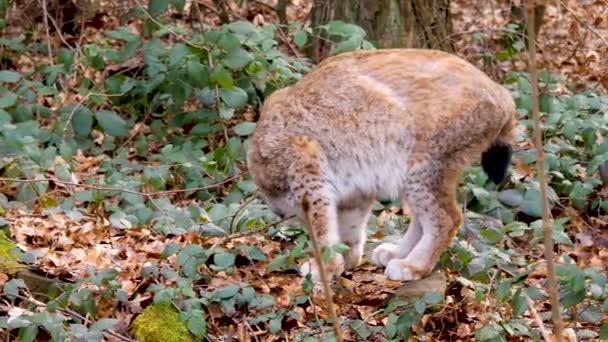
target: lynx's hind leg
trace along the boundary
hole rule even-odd
[[[336,203],[327,181],[328,173],[325,159],[317,143],[308,137],[299,136],[292,139],[290,149],[294,160],[288,172],[288,179],[297,204],[301,208],[302,220],[306,225],[309,235],[314,234],[321,248],[330,247],[340,242]],[[344,270],[344,261],[341,254],[334,253],[325,265],[328,275],[341,274]],[[314,282],[321,282],[319,266],[313,258],[312,258],[301,266],[301,274],[305,276],[310,273]]]
[[[397,258],[404,258],[411,252],[414,247],[420,240],[422,236],[422,229],[420,223],[414,215],[403,237],[396,243],[386,242],[381,244],[374,249],[371,259],[372,263],[376,265],[386,267],[391,260]]]
[[[341,242],[348,246],[349,250],[344,254],[345,266],[346,269],[352,269],[356,267],[361,263],[366,237],[366,228],[370,213],[373,200],[370,198],[356,199],[346,205],[340,205],[338,208],[338,223]]]
[[[454,170],[445,170],[441,172],[433,172],[423,177],[418,177],[408,186],[406,196],[407,203],[420,224],[422,235],[418,242],[406,257],[395,258],[388,262],[385,272],[388,279],[404,281],[420,279],[430,273],[442,253],[446,251],[457,232],[462,220],[462,215],[458,207],[456,199],[456,189],[458,172]]]

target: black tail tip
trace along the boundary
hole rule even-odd
[[[490,180],[496,184],[500,184],[505,179],[511,158],[512,150],[511,145],[505,142],[497,141],[487,150],[483,153],[481,162],[483,168]]]

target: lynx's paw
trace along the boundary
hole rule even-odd
[[[343,254],[345,265],[345,269],[347,270],[351,270],[355,268],[360,265],[362,261],[363,251],[363,244],[359,244],[361,245],[350,247],[350,248],[347,252]]]
[[[390,243],[382,243],[374,249],[372,254],[371,261],[374,265],[386,267],[389,263],[389,262],[397,256],[398,245]]]
[[[330,259],[326,265],[327,276],[331,278],[335,275],[341,275],[344,271],[344,257],[340,254],[334,254]],[[309,274],[311,274],[312,281],[316,283],[321,283],[321,277],[319,267],[316,261],[312,258],[303,264],[300,268],[300,274],[304,277]]]
[[[405,259],[393,259],[389,261],[387,266],[385,270],[385,274],[388,279],[396,281],[406,281],[419,280],[426,274],[417,267],[408,263]]]

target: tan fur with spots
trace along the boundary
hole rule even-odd
[[[344,256],[336,256],[330,263],[330,271],[336,274],[358,265],[361,261],[367,221],[372,203],[378,197],[403,198],[413,213],[412,223],[402,240],[394,244],[384,243],[374,250],[372,262],[386,267],[386,275],[393,280],[418,280],[429,272],[455,236],[462,219],[456,200],[456,191],[459,175],[466,166],[479,159],[484,152],[491,157],[496,153],[492,146],[509,147],[516,121],[514,104],[509,92],[464,60],[441,51],[410,49],[347,52],[327,59],[297,83],[274,93],[265,101],[248,153],[248,166],[263,198],[280,216],[295,215],[302,222],[309,220],[308,229],[314,229],[323,245],[330,246],[341,241],[351,248]],[[311,273],[314,279],[319,280],[317,266],[310,261],[302,266],[302,274]],[[499,152],[500,169],[506,169],[509,157]]]

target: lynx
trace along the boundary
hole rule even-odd
[[[462,220],[456,197],[459,174],[469,164],[481,158],[482,167],[494,183],[500,183],[506,175],[511,156],[511,142],[516,121],[514,103],[509,92],[466,61],[444,52],[418,49],[389,49],[344,53],[327,59],[295,84],[275,92],[265,100],[248,152],[248,166],[263,200],[280,216],[293,216],[306,225],[309,233],[314,231],[321,244],[327,247],[341,242],[350,248],[343,254],[334,254],[325,266],[330,274],[336,275],[361,264],[366,236],[366,226],[373,202],[378,198],[401,198],[412,211],[411,223],[402,239],[393,243],[383,243],[373,250],[370,262],[384,267],[387,278],[398,281],[417,280],[429,274],[455,235]],[[310,273],[314,281],[320,281],[318,265],[311,259],[301,266],[301,275]]]

